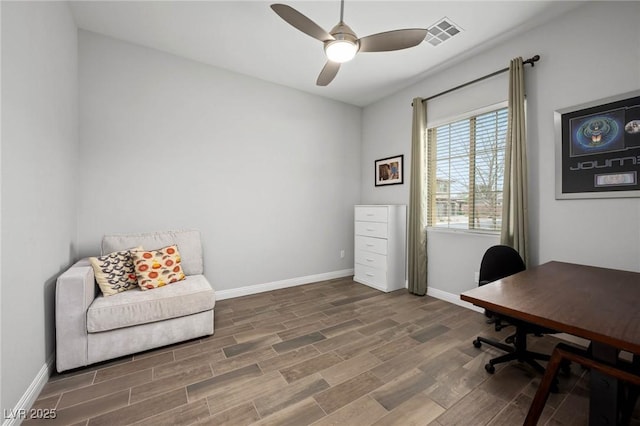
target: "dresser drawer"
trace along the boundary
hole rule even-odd
[[[355,255],[355,262],[360,264],[378,269],[385,270],[387,269],[387,256],[371,252],[364,251],[360,250],[356,250]]]
[[[356,252],[360,250],[386,255],[387,253],[387,240],[385,239],[368,237],[359,235],[355,235],[355,250]]]
[[[386,271],[374,268],[359,264],[355,264],[354,271],[354,280],[359,282],[363,282],[369,284],[379,287],[387,287],[387,273]]]
[[[381,222],[388,222],[388,210],[386,207],[370,206],[360,206],[355,208],[355,220],[358,221]]]
[[[387,238],[387,223],[373,222],[368,222],[356,221],[355,224],[355,234],[358,235],[373,237],[382,238]]]

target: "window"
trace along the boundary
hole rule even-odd
[[[500,230],[501,222],[505,143],[508,114],[507,107],[472,116],[468,118],[428,129],[428,199],[428,227],[488,231],[496,232]]]

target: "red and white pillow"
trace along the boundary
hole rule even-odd
[[[142,251],[131,251],[136,277],[141,290],[146,290],[160,287],[183,280],[186,278],[181,266],[181,258],[176,245],[173,245],[156,250]]]

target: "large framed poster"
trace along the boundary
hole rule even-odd
[[[555,112],[556,143],[556,199],[605,198],[640,197],[640,90],[560,110]]]

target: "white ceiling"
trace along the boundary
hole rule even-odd
[[[334,81],[327,87],[316,87],[315,81],[325,62],[322,43],[293,28],[271,10],[269,1],[242,1],[87,1],[71,2],[71,9],[79,28],[171,53],[218,67],[329,98],[360,106],[367,105],[424,78],[438,67],[490,48],[501,41],[539,25],[577,6],[581,2],[569,1],[375,1],[349,0],[345,2],[344,21],[361,37],[375,33],[404,28],[427,28],[445,16],[464,30],[459,35],[436,47],[424,42],[419,46],[401,51],[378,53],[359,53],[353,61],[343,65]],[[309,1],[277,0],[293,7],[328,31],[339,21],[340,5],[339,0]]]

